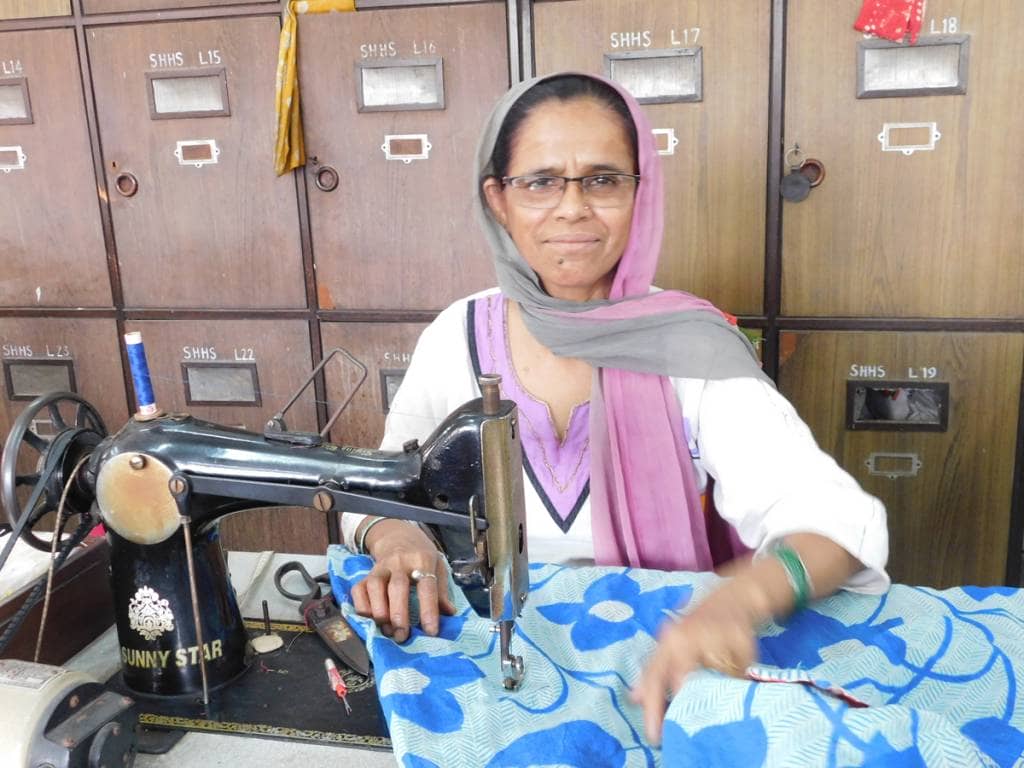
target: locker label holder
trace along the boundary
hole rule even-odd
[[[909,156],[918,151],[933,151],[941,135],[935,122],[908,122],[890,123],[883,123],[882,131],[878,134],[877,139],[881,143],[883,152],[892,152],[897,151]],[[911,137],[922,141],[910,141]]]
[[[174,153],[178,160],[179,165],[200,168],[204,166],[218,163],[220,152],[215,139],[203,139],[201,140],[183,140],[176,142]]]
[[[392,400],[398,389],[406,373],[406,369],[379,369],[381,392],[381,396],[382,408],[385,415],[389,412]]]
[[[417,134],[385,135],[384,142],[381,146],[387,160],[399,160],[408,165],[414,160],[429,159],[429,154],[432,147],[427,134]]]
[[[877,39],[859,41],[858,46],[857,71],[857,99],[926,96],[946,94],[963,95],[967,90],[969,47],[970,35],[928,35],[912,46]]]
[[[9,173],[13,170],[20,170],[24,169],[27,158],[21,146],[0,146],[0,170],[4,173]]]
[[[906,477],[916,477],[923,464],[917,453],[872,452],[864,462],[870,475],[886,477],[893,480]]]
[[[858,431],[947,432],[949,413],[949,382],[895,381],[872,380],[848,380],[846,395],[846,426],[848,430]]]
[[[358,113],[381,111],[444,110],[445,106],[443,59],[439,57],[425,57],[414,59],[398,59],[390,61],[356,62],[356,86],[357,108]]]
[[[165,70],[145,73],[150,115],[152,120],[218,117],[231,115],[228,97],[226,68],[213,68]]]
[[[27,78],[23,77],[10,78],[6,77],[0,80],[0,125],[32,124],[33,120]]]
[[[7,359],[3,361],[3,373],[8,399],[12,401],[31,401],[39,396],[56,390],[63,391],[77,392],[74,363],[72,359],[54,360],[23,359]]]
[[[654,128],[651,133],[654,135],[658,154],[665,156],[670,156],[675,154],[675,150],[680,142],[676,136],[674,128]]]
[[[186,401],[187,405],[240,406],[263,406],[256,363],[240,363],[182,362],[181,367]]]
[[[604,54],[604,72],[607,77],[621,84],[642,104],[655,104],[689,102],[699,102],[703,100],[702,46],[688,48],[654,49]]]

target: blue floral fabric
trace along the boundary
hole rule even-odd
[[[767,626],[760,637],[760,670],[785,675],[799,669],[815,680],[815,685],[739,680],[708,671],[695,672],[667,708],[662,750],[653,747],[643,738],[642,713],[628,698],[628,686],[638,678],[661,622],[704,598],[719,580],[713,574],[669,573],[633,569],[530,566],[531,591],[513,641],[513,652],[524,657],[526,672],[522,689],[510,693],[502,688],[497,635],[488,620],[476,616],[457,588],[451,588],[460,613],[442,619],[438,638],[417,631],[401,646],[380,634],[373,622],[354,615],[347,599],[351,586],[368,573],[372,561],[335,545],[328,552],[333,589],[354,627],[366,638],[398,763],[406,768],[545,766],[742,766],[957,766],[1024,766],[1024,704],[1017,690],[1024,679],[1024,590],[962,587],[943,591],[898,585],[881,598],[842,593],[813,605],[784,624]],[[836,685],[870,706],[860,708],[826,691]]]

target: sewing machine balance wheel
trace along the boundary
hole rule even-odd
[[[36,534],[33,529],[43,518],[57,510],[63,493],[68,484],[60,533],[71,516],[88,514],[93,500],[93,494],[83,480],[86,459],[107,434],[103,419],[92,405],[80,396],[70,392],[53,392],[41,396],[30,403],[15,422],[4,445],[0,473],[4,511],[15,532],[20,529],[23,539],[34,548],[48,552],[51,548],[51,541]],[[45,434],[40,434],[42,425],[48,427]],[[52,522],[44,526],[52,533]]]

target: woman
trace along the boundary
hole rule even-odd
[[[761,372],[744,337],[711,305],[687,294],[650,288],[661,245],[663,199],[659,160],[648,123],[634,100],[616,84],[586,75],[562,75],[520,84],[495,109],[478,150],[478,206],[494,256],[500,288],[451,305],[424,331],[388,419],[384,448],[397,448],[408,438],[424,439],[453,408],[478,395],[475,376],[480,372],[503,373],[503,396],[519,404],[526,480],[528,546],[532,560],[626,565],[681,570],[709,570],[749,547],[764,556],[733,561],[728,580],[692,612],[663,626],[656,650],[632,694],[643,707],[648,738],[657,743],[668,692],[677,692],[686,674],[700,666],[738,675],[755,659],[757,626],[842,586],[870,593],[887,589],[885,510],[817,447],[807,428]],[[414,572],[423,630],[437,633],[439,612],[451,613],[443,562],[421,529],[403,521],[344,516],[346,542],[374,556],[375,567],[353,592],[356,611],[373,618],[400,643],[408,636],[410,578]],[[713,502],[728,528],[702,503],[713,482]]]

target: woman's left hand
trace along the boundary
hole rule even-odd
[[[715,670],[739,678],[757,658],[756,629],[761,620],[754,595],[744,589],[737,590],[735,581],[718,589],[689,614],[663,624],[658,637],[658,644],[640,679],[631,692],[631,699],[643,707],[645,728],[648,740],[654,744],[660,743],[662,726],[669,692],[674,696],[681,688],[687,675],[699,667]]]
[[[750,561],[735,561],[718,571],[727,579],[689,614],[664,624],[659,632],[658,644],[631,696],[634,702],[643,706],[646,735],[653,744],[659,744],[668,695],[678,693],[687,675],[700,666],[740,678],[757,658],[757,630],[773,617],[789,615],[794,606],[795,595],[785,568],[776,557],[763,557]],[[864,568],[863,564],[838,544],[818,534],[801,533],[786,536],[785,544],[797,552],[812,588],[811,598],[830,595],[853,574]]]

